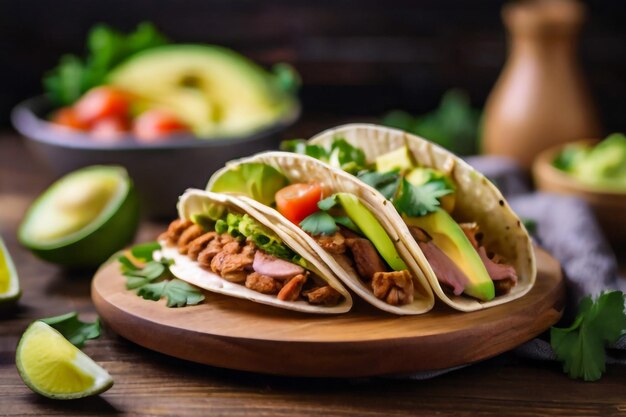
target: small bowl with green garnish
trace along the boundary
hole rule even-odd
[[[543,191],[553,192],[571,195],[585,200],[593,209],[599,222],[609,239],[613,242],[626,242],[626,135],[615,133],[601,141],[593,140],[584,140],[547,149],[538,156],[533,166],[533,175],[537,188]]]

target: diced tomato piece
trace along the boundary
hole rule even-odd
[[[156,142],[164,140],[173,133],[180,132],[188,130],[188,127],[173,114],[164,110],[156,109],[145,111],[134,120],[133,131],[139,141],[148,142]]]
[[[115,141],[122,138],[129,129],[128,123],[126,119],[121,117],[107,117],[109,118],[104,118],[97,121],[93,124],[90,130],[91,135],[97,140],[106,141]]]
[[[84,94],[74,105],[76,116],[82,123],[89,125],[96,123],[99,120],[113,117],[126,118],[128,114],[130,102],[128,95],[121,91],[111,87],[105,86],[93,88]]]
[[[85,130],[88,126],[80,121],[77,116],[74,108],[70,107],[63,107],[52,114],[51,120],[53,123],[61,125],[68,128],[80,130]]]
[[[278,191],[275,196],[278,211],[290,221],[298,225],[303,219],[319,210],[316,204],[322,199],[322,189],[320,184],[314,183],[310,184],[296,183],[288,186]]]

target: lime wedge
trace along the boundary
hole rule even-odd
[[[16,270],[9,253],[1,237],[0,238],[0,305],[10,304],[16,301],[21,295],[18,276]]]
[[[132,240],[137,229],[139,218],[138,199],[131,180],[124,168],[116,166],[91,166],[73,172],[58,180],[37,199],[28,211],[18,231],[19,241],[36,255],[47,261],[71,267],[93,267],[99,265]]]
[[[67,340],[57,331],[48,325],[40,321],[36,321],[28,327],[19,342],[16,354],[16,364],[20,375],[26,385],[34,391],[44,396],[55,399],[75,399],[101,393],[107,390],[114,384],[110,374]]]

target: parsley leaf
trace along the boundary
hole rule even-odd
[[[337,199],[335,194],[333,194],[333,195],[324,199],[319,201],[317,205],[320,210],[327,211],[329,210],[337,204]]]
[[[341,169],[347,172],[354,174],[362,170],[367,168],[365,154],[363,150],[354,146],[353,146],[344,139],[338,138],[331,144],[330,153],[328,157],[328,163],[333,166]]]
[[[306,140],[302,139],[295,139],[291,140],[283,141],[280,145],[280,149],[284,151],[310,156],[316,159],[326,161],[328,158],[328,153],[324,147],[319,145],[314,145],[308,144]]]
[[[362,181],[376,189],[388,200],[392,200],[396,194],[400,183],[400,174],[398,169],[384,173],[380,173],[375,171],[360,173],[357,177]]]
[[[440,204],[438,198],[454,192],[446,186],[444,182],[431,182],[418,186],[413,185],[403,178],[401,181],[401,186],[397,196],[393,202],[399,212],[410,217],[420,217],[437,210]]]
[[[344,139],[338,138],[331,143],[329,150],[325,146],[308,144],[305,140],[299,139],[284,141],[280,144],[280,149],[286,151],[310,156],[328,163],[333,166],[353,174],[368,168],[364,151],[361,149],[352,145]]]
[[[333,216],[335,223],[343,226],[353,231],[353,232],[361,234],[362,233],[357,225],[347,216]]]
[[[58,331],[69,341],[78,348],[82,348],[87,340],[99,338],[100,334],[100,322],[97,318],[94,323],[83,322],[78,319],[78,312],[71,312],[66,314],[39,320],[49,325]]]
[[[144,261],[152,260],[154,252],[161,249],[160,243],[156,242],[148,242],[146,243],[140,244],[133,246],[130,250],[133,256],[138,259]]]
[[[197,291],[197,289],[188,283],[178,279],[174,279],[167,283],[164,289],[164,296],[167,297],[167,307],[182,307],[186,305],[194,305],[200,302],[205,298],[203,294]]]
[[[335,233],[338,229],[334,219],[331,215],[324,211],[319,211],[310,215],[300,222],[300,226],[304,231],[308,232],[313,235],[331,235]]]
[[[200,293],[191,285],[179,279],[175,279],[168,281],[162,281],[145,285],[138,290],[138,295],[146,299],[156,301],[160,300],[162,297],[166,297],[167,301],[166,305],[169,307],[182,307],[186,305],[192,305],[197,304],[204,299],[204,296]]]
[[[59,64],[45,75],[43,80],[44,88],[52,102],[57,106],[73,104],[84,93],[91,88],[103,84],[110,70],[129,57],[140,51],[168,43],[167,39],[150,23],[140,23],[134,31],[126,35],[105,25],[98,25],[92,28],[87,37],[87,45],[88,53],[84,60],[74,55],[66,55],[61,58]]]
[[[586,297],[580,302],[578,314],[573,324],[568,328],[552,328],[550,333],[551,339],[551,345],[560,361],[563,362],[563,370],[572,378],[582,378],[587,381],[594,381],[599,379],[605,370],[606,355],[605,346],[615,342],[620,336],[626,332],[626,314],[624,310],[624,294],[620,291],[603,292],[594,302],[590,297]]]
[[[183,281],[174,278],[169,269],[173,262],[168,259],[153,260],[153,253],[160,248],[160,244],[154,242],[136,245],[118,258],[121,265],[122,274],[126,276],[126,289],[135,290],[137,295],[149,300],[157,301],[166,296],[168,307],[180,307],[197,304],[204,300],[204,296],[201,291]]]
[[[321,211],[315,212],[303,220],[300,224],[301,228],[313,235],[330,235],[335,233],[338,229],[338,225],[341,225],[357,233],[361,233],[359,227],[347,216],[334,216],[326,212],[337,204],[337,195],[335,194],[318,202],[318,207]]]

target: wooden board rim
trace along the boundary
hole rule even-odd
[[[124,288],[124,280],[115,264],[106,265],[96,275],[92,283],[92,298],[100,316],[116,333],[146,348],[183,359],[220,367],[279,375],[326,377],[354,377],[429,371],[467,364],[488,358],[511,349],[543,332],[560,318],[564,304],[564,287],[559,263],[542,250],[536,250],[539,270],[537,284],[527,296],[504,305],[473,313],[458,313],[440,305],[428,316],[399,317],[376,311],[360,302],[354,306],[357,311],[334,317],[316,316],[291,312],[208,293],[211,304],[172,310],[165,307],[164,302],[145,301]],[[406,332],[406,323],[441,322],[441,316],[446,323],[461,318],[486,321],[469,327],[461,325],[450,331],[434,330],[413,335],[348,337],[332,338],[319,336],[303,337],[306,332],[329,323],[346,328],[356,327],[358,333],[368,329],[377,331],[376,326],[402,324],[394,329],[382,328],[382,332],[398,333],[398,329]],[[216,326],[207,332],[205,321],[193,322],[212,309],[212,314],[240,325],[242,320],[247,325],[252,317],[266,329],[281,325],[279,331],[269,335],[245,329],[234,332],[236,326],[228,325],[221,329]],[[494,319],[508,310],[516,313],[510,317]],[[177,316],[183,316],[182,323]]]

